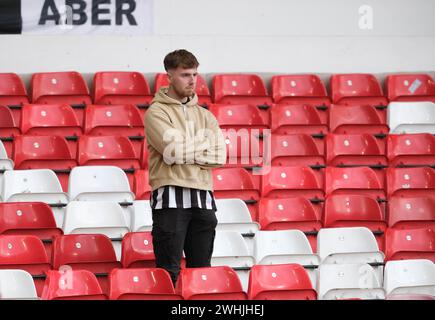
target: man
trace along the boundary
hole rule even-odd
[[[154,251],[156,258],[156,266],[168,271],[175,286],[179,273],[183,249],[186,257],[186,267],[206,267],[210,265],[217,221],[215,214],[216,207],[213,195],[213,181],[211,169],[222,166],[226,159],[226,149],[223,136],[216,119],[209,111],[198,105],[198,98],[194,91],[196,86],[198,62],[193,54],[185,50],[176,50],[165,57],[164,66],[168,76],[169,87],[162,87],[156,94],[145,116],[145,124],[149,157],[149,181],[152,189],[151,200],[153,223],[152,231]]]

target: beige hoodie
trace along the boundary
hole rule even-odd
[[[213,190],[213,179],[211,169],[222,166],[226,159],[226,148],[222,132],[216,119],[212,113],[198,105],[198,99],[196,93],[185,106],[179,101],[167,96],[168,87],[162,87],[156,94],[150,106],[145,115],[145,129],[147,138],[148,152],[149,180],[152,190],[167,185],[179,186],[204,190]]]

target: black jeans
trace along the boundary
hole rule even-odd
[[[184,250],[187,268],[202,267],[209,267],[213,250],[213,247],[217,222],[215,211],[196,208],[182,209],[170,208],[164,209],[153,209],[152,213],[153,223],[152,232],[154,252],[156,259],[156,267],[162,268],[168,271],[175,286],[180,270],[183,249]]]

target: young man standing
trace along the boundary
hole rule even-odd
[[[156,266],[168,271],[175,286],[180,270],[180,266],[183,249],[186,257],[186,267],[206,267],[210,265],[217,221],[215,214],[216,208],[213,193],[213,179],[211,169],[222,166],[226,159],[226,149],[223,136],[216,119],[209,111],[198,105],[198,98],[195,91],[199,63],[193,54],[185,50],[177,50],[168,54],[163,61],[169,80],[169,87],[162,87],[156,94],[152,103],[145,116],[145,127],[148,146],[149,180],[152,190],[150,202],[152,210],[153,224],[152,232]]]

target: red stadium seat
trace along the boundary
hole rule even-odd
[[[121,262],[124,268],[151,268],[155,267],[155,257],[153,249],[153,244],[151,232],[145,231],[147,232],[130,232],[126,234],[123,238],[122,243],[122,249]]]
[[[140,160],[141,168],[143,169],[147,169],[148,167],[148,152],[147,141],[148,140],[144,139],[142,145],[140,153]]]
[[[428,259],[435,263],[435,230],[430,227],[414,229],[401,229],[389,228],[386,233],[386,248],[385,255],[386,253],[385,261],[396,260],[424,259]]]
[[[234,104],[214,104],[209,107],[209,111],[213,113],[217,120],[221,129],[232,129],[236,130],[244,128],[251,129],[258,129],[259,133],[263,133],[263,129],[268,129],[269,121],[267,114],[263,114],[257,107],[253,105],[243,104],[238,105]]]
[[[133,105],[91,105],[86,108],[85,119],[85,134],[90,135],[116,135],[128,137],[132,143],[136,154],[139,157],[144,139],[145,139],[144,124],[143,118],[138,108]]]
[[[279,264],[277,265],[254,265],[251,269],[249,276],[248,295],[248,300],[317,300],[317,293],[313,287],[307,272],[300,264]]]
[[[211,104],[211,97],[209,89],[207,84],[205,80],[202,76],[198,74],[197,78],[197,82],[195,91],[198,96],[198,102],[200,105],[207,106]],[[168,80],[167,75],[166,73],[158,73],[155,75],[154,92],[156,92],[163,86],[168,86],[169,84]]]
[[[72,105],[81,124],[83,120],[83,111],[86,107],[88,105],[92,103],[87,84],[80,73],[76,72],[51,72],[49,73],[36,73],[32,75],[31,83],[32,91],[32,103],[39,104],[63,104]]]
[[[38,202],[9,202],[7,203],[0,203],[0,234],[9,235],[32,235],[38,237],[43,243],[48,257],[51,257],[52,237],[58,235],[62,235],[63,231],[57,227],[52,210],[46,203]]]
[[[111,104],[115,105],[126,104],[132,104],[138,107],[144,115],[144,113],[153,98],[146,78],[140,72],[97,72],[94,76],[94,104]]]
[[[330,101],[325,86],[322,81],[317,75],[311,74],[302,74],[298,75],[276,75],[271,78],[272,94],[274,103],[287,104],[305,104],[318,107],[319,106],[326,107],[330,105]]]
[[[43,243],[38,237],[31,235],[0,235],[0,269],[19,269],[24,270],[31,274],[34,280],[35,285],[37,292],[39,298],[42,294],[42,290],[47,271],[51,269],[51,268]]]
[[[52,270],[47,273],[47,279],[43,291],[42,300],[107,300],[107,295],[104,295],[95,275],[86,270],[72,270],[58,271]]]
[[[15,165],[15,169],[21,170],[34,169],[50,169],[54,171],[58,177],[62,187],[63,191],[67,192],[69,174],[74,167],[77,166],[77,162],[71,155],[67,142],[63,137],[55,136],[35,136],[24,135],[15,137],[13,153],[13,157]]]
[[[253,220],[257,221],[258,202],[260,198],[259,190],[255,184],[250,173],[246,169],[240,168],[218,168],[213,170],[213,175],[214,195],[216,199],[222,199],[237,198],[243,200],[247,203],[249,209]]]
[[[272,134],[271,139],[271,161],[273,166],[310,166],[313,168],[319,168],[325,166],[325,159],[322,152],[318,150],[318,148],[313,138],[307,134],[296,134],[284,135]]]
[[[24,83],[18,75],[14,73],[0,73],[0,104],[9,108],[12,112],[14,119],[15,123],[19,124],[21,119],[21,106],[24,104],[29,103],[29,101]]]
[[[418,167],[414,168],[391,168],[387,169],[387,186],[388,198],[394,195],[401,196],[428,196],[434,193],[435,185],[435,170],[428,167]]]
[[[326,138],[327,162],[327,166],[367,166],[379,168],[384,168],[388,166],[388,162],[385,153],[385,148],[383,151],[378,143],[377,139],[372,135],[368,134],[328,134]]]
[[[71,234],[55,237],[53,242],[52,259],[52,263],[53,269],[59,270],[62,266],[67,265],[74,270],[88,270],[96,275],[104,294],[109,294],[108,276],[112,269],[122,267],[120,262],[116,260],[116,255],[111,240],[106,236],[102,234]]]
[[[82,135],[82,129],[80,124],[72,107],[65,105],[55,105],[33,104],[31,105],[24,105],[22,112],[23,116],[21,124],[20,123],[22,133],[28,135],[55,135],[65,137],[69,144],[71,155],[75,158],[77,151],[77,138]]]
[[[412,166],[435,166],[435,136],[427,133],[421,133],[419,134],[407,134],[389,135],[387,141],[387,150],[389,165],[393,167]]]
[[[388,205],[388,227],[401,228],[430,227],[435,228],[435,195],[424,195],[415,197],[411,196],[409,197],[393,196],[389,198]]]
[[[135,199],[138,200],[150,200],[151,190],[152,192],[151,187],[149,184],[149,172],[147,169],[143,170],[142,169],[140,170],[136,170],[134,174],[134,183],[133,188],[132,188],[135,194]]]
[[[166,270],[159,268],[149,268],[145,269],[113,269],[110,275],[110,300],[182,300],[181,296],[175,293],[171,278]]]
[[[0,105],[0,140],[3,144],[7,153],[8,157],[11,158],[12,156],[12,149],[14,137],[20,135],[20,131],[19,127],[15,123],[15,121],[9,108]]]
[[[260,76],[253,74],[221,74],[213,76],[212,84],[214,96],[214,103],[218,103],[223,104],[223,103],[234,104],[251,104],[257,106],[271,106],[272,100],[268,95],[266,87]]]
[[[263,165],[264,144],[263,140],[257,132],[253,130],[249,130],[248,128],[238,129],[239,130],[229,129],[223,129],[223,135],[226,146],[227,154],[226,164],[223,166],[227,168],[238,167],[255,167]]]
[[[228,266],[219,266],[217,267],[193,268],[186,268],[181,270],[176,287],[176,292],[180,293],[185,300],[246,300],[247,298],[246,294],[242,289],[241,283],[236,272]]]
[[[435,102],[435,83],[430,75],[426,74],[396,74],[387,76],[386,81],[386,86],[388,94],[388,99],[391,101],[430,101]]]

